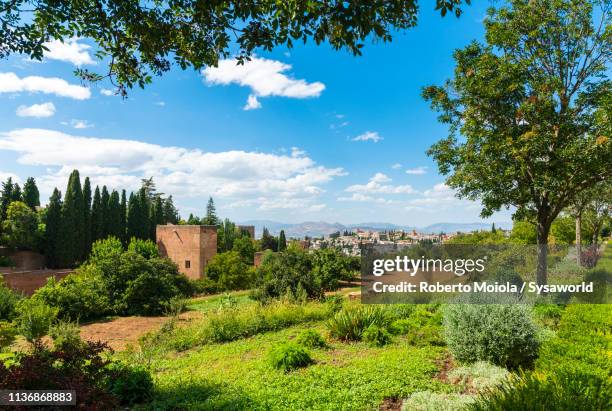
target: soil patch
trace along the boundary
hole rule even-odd
[[[403,400],[399,398],[392,397],[390,398],[386,398],[380,406],[379,409],[381,411],[401,411],[403,402]]]
[[[141,317],[133,316],[131,317],[120,317],[107,321],[88,324],[81,326],[81,338],[84,340],[106,342],[112,348],[117,351],[124,350],[129,344],[134,345],[138,343],[138,338],[148,332],[155,331],[161,327],[170,317]],[[180,315],[179,322],[185,323],[194,319],[202,317],[202,314],[196,311],[189,311]]]

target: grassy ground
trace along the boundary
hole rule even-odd
[[[229,343],[207,345],[180,355],[176,353],[153,361],[152,366],[158,390],[157,399],[147,408],[164,409],[215,410],[220,409],[260,409],[275,410],[298,409],[320,409],[331,410],[376,408],[388,397],[404,398],[415,392],[425,390],[448,390],[447,386],[433,377],[439,370],[438,361],[446,355],[445,348],[436,347],[416,347],[409,345],[405,339],[398,337],[392,345],[382,348],[371,348],[362,343],[347,344],[333,341],[328,349],[311,351],[316,364],[307,368],[287,373],[273,369],[267,361],[267,354],[271,346],[294,338],[301,331],[309,328],[325,332],[321,322],[298,326]]]
[[[187,304],[187,309],[197,311],[204,312],[204,313],[218,308],[224,298],[227,298],[225,294],[216,294],[214,295],[206,296],[190,299]],[[256,302],[248,298],[250,291],[234,291],[229,294],[237,306],[241,306],[255,303]]]

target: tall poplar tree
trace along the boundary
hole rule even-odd
[[[40,206],[40,196],[39,191],[34,178],[33,177],[29,177],[24,184],[22,198],[23,196],[23,202],[27,205],[33,210]]]
[[[46,213],[45,238],[45,253],[47,261],[47,265],[52,268],[59,268],[61,261],[61,249],[63,248],[62,233],[62,209],[61,192],[56,188],[55,188],[50,198]]]

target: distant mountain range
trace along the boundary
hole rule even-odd
[[[283,229],[287,237],[302,238],[306,236],[315,237],[326,236],[333,233],[360,229],[365,231],[369,230],[373,231],[398,230],[415,230],[422,233],[439,233],[468,232],[489,229],[491,228],[491,223],[483,223],[479,222],[471,223],[437,223],[425,227],[407,226],[403,226],[389,223],[377,222],[370,222],[355,224],[330,223],[321,221],[316,222],[312,221],[292,224],[279,222],[270,220],[251,220],[238,223],[244,225],[251,225],[255,226],[256,238],[261,237],[264,227],[268,229],[271,234],[278,235]],[[504,229],[509,229],[513,226],[511,222],[495,222],[496,227]]]

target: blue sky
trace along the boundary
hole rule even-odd
[[[127,101],[110,94],[110,83],[83,88],[72,73],[76,66],[102,71],[103,66],[92,57],[95,49],[85,38],[53,48],[50,57],[39,63],[16,56],[0,62],[0,179],[12,175],[20,181],[32,175],[38,179],[44,202],[55,184],[63,191],[69,171],[77,167],[96,184],[106,184],[113,188],[137,189],[141,177],[153,176],[162,192],[173,194],[182,214],[202,214],[209,194],[214,197],[220,215],[236,220],[269,219],[286,222],[313,220],[347,223],[379,221],[420,226],[438,222],[478,222],[479,204],[455,199],[425,151],[432,143],[446,135],[446,130],[420,96],[422,86],[441,83],[453,73],[452,51],[483,37],[482,19],[488,3],[466,8],[462,18],[447,17],[443,19],[429,6],[421,10],[418,27],[396,35],[392,44],[367,44],[361,58],[323,46],[308,45],[269,53],[259,53],[248,67],[237,67],[230,61],[204,72],[173,70],[143,90],[132,90]],[[506,211],[494,216],[495,221],[510,221],[510,213]]]

